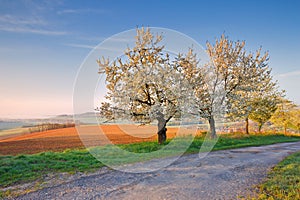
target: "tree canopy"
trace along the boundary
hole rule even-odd
[[[139,122],[143,124],[150,123],[157,119],[158,122],[158,139],[159,143],[163,143],[166,139],[166,124],[174,117],[179,117],[181,113],[183,104],[188,99],[189,85],[185,83],[182,74],[177,69],[186,67],[181,63],[180,54],[176,59],[172,60],[167,52],[163,51],[164,46],[159,44],[163,37],[159,35],[154,36],[149,29],[142,28],[137,30],[136,42],[134,48],[125,50],[125,54],[126,58],[119,58],[111,63],[108,59],[103,58],[97,62],[100,67],[99,73],[105,73],[108,91],[106,99],[110,101],[103,102],[100,111],[104,116],[110,119],[120,118],[129,119]]]
[[[205,119],[209,122],[211,139],[216,137],[215,118],[226,114],[233,119],[251,119],[258,122],[261,126],[270,119],[277,107],[277,99],[281,94],[278,90],[277,83],[272,80],[271,71],[268,64],[269,57],[267,52],[262,55],[260,48],[255,54],[246,52],[244,41],[232,41],[223,35],[212,44],[207,41],[207,53],[211,61],[204,66],[200,66],[198,56],[191,47],[188,52],[177,52],[176,56],[171,56],[163,49],[165,48],[161,43],[163,35],[151,33],[149,28],[136,29],[135,46],[124,51],[124,56],[111,61],[103,57],[97,61],[99,66],[99,73],[106,75],[106,81],[108,92],[106,96],[107,101],[103,102],[99,110],[101,114],[110,120],[119,118],[128,119],[144,124],[150,123],[156,120],[158,128],[158,142],[163,143],[166,139],[166,125],[173,118],[180,118],[183,112]]]

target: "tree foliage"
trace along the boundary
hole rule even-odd
[[[171,119],[180,117],[183,112],[205,119],[209,122],[211,139],[216,137],[215,119],[226,112],[232,118],[250,118],[258,122],[261,126],[269,119],[276,108],[276,99],[278,95],[277,83],[272,80],[271,71],[268,65],[268,53],[261,55],[261,48],[254,54],[245,52],[245,41],[232,41],[223,35],[212,44],[207,41],[207,52],[211,61],[204,66],[199,66],[199,59],[192,49],[184,54],[182,52],[172,57],[164,51],[164,47],[161,43],[163,35],[153,35],[148,28],[139,28],[137,32],[135,46],[124,51],[125,55],[112,62],[107,58],[98,59],[99,73],[105,74],[108,92],[106,96],[107,101],[103,102],[99,109],[101,114],[110,120],[119,118],[128,119],[144,124],[150,123],[157,120],[159,144],[166,140],[166,125]]]
[[[274,112],[273,103],[277,104],[276,97],[281,95],[279,91],[278,93],[277,83],[272,80],[271,71],[268,64],[269,57],[267,52],[263,54],[261,52],[261,48],[256,51],[256,53],[247,53],[245,49],[245,42],[236,41],[236,42],[231,41],[223,35],[213,45],[207,42],[207,51],[211,59],[210,69],[214,73],[207,78],[212,86],[209,91],[210,95],[209,94],[210,99],[207,105],[213,105],[218,99],[218,107],[226,106],[226,116],[231,119],[245,119],[247,124],[246,127],[246,132],[248,132],[248,119],[251,115],[252,119],[259,119],[260,123],[264,123],[262,119],[273,112]],[[206,109],[211,128],[211,132],[214,133],[214,114],[212,114],[212,106],[210,106],[210,109]],[[262,106],[267,102],[272,102],[269,107]],[[262,103],[258,101],[262,99]],[[262,97],[259,99],[256,97]],[[260,113],[263,116],[259,116]]]
[[[291,128],[297,130],[299,134],[300,132],[300,109],[299,107],[294,109],[291,112]]]
[[[231,93],[227,103],[227,117],[232,120],[245,120],[246,124],[245,128],[246,134],[249,134],[249,118],[259,124],[259,132],[261,129],[263,124],[270,119],[270,118],[275,111],[278,100],[283,94],[284,92],[278,90],[278,86],[276,81],[273,81],[273,78],[271,74],[271,69],[268,64],[269,58],[268,52],[262,53],[260,48],[255,53],[247,53],[244,51],[241,57],[240,62],[240,66],[243,68],[242,73],[242,83]]]
[[[188,96],[189,89],[186,89],[189,85],[185,84],[181,74],[175,68],[187,69],[180,62],[180,57],[175,60],[171,60],[169,54],[163,51],[164,46],[160,44],[163,35],[156,35],[156,37],[151,33],[149,28],[137,29],[137,33],[135,47],[127,49],[125,53],[126,58],[119,58],[111,63],[108,59],[103,58],[97,62],[100,68],[99,73],[105,73],[107,85],[108,93],[106,97],[109,101],[102,103],[100,110],[101,114],[110,119],[114,119],[118,118],[129,119],[145,124],[157,120],[158,122],[158,129],[159,143],[163,143],[166,139],[166,124],[174,117],[179,117],[181,113],[181,107]]]
[[[261,132],[262,127],[273,115],[277,108],[277,106],[278,102],[276,97],[272,98],[271,96],[269,97],[257,97],[252,99],[251,104],[251,113],[250,111],[248,118],[258,123],[258,131]]]
[[[271,119],[271,121],[275,126],[282,127],[284,131],[284,133],[287,133],[287,128],[292,127],[294,123],[296,125],[300,122],[296,119],[294,118],[297,116],[293,116],[294,111],[295,113],[296,106],[293,102],[287,99],[283,99],[283,97],[278,105],[278,108],[274,114]]]
[[[202,69],[202,80],[204,84],[202,82],[198,82],[198,86],[195,92],[198,96],[197,97],[197,110],[200,115],[208,120],[210,127],[210,134],[211,138],[216,138],[215,118],[223,114],[224,107],[227,101],[229,96],[243,83],[243,67],[239,64],[242,57],[244,53],[243,50],[245,43],[239,41],[235,42],[231,41],[223,34],[220,39],[217,39],[214,44],[207,42],[207,52],[210,58],[210,61],[204,69]],[[203,84],[205,86],[203,89]]]

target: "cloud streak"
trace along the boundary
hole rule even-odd
[[[68,43],[64,44],[66,46],[80,48],[90,49],[94,49],[96,46],[81,44]]]
[[[26,27],[14,27],[4,26],[0,25],[0,31],[12,32],[17,33],[28,33],[44,35],[53,35],[51,36],[66,35],[67,33],[68,32],[58,31],[54,31],[41,29],[37,29]]]
[[[105,50],[119,52],[123,52],[124,50],[119,49],[121,48],[113,47],[106,47],[100,46],[94,45],[96,46],[82,44],[66,43],[67,44],[63,44],[66,46],[79,48],[92,49],[90,50],[94,49]]]
[[[286,73],[275,75],[277,77],[284,78],[294,76],[299,76],[300,75],[300,71],[298,70],[299,71],[294,71]]]
[[[44,25],[46,24],[45,21],[42,20],[38,18],[25,19],[23,18],[17,17],[10,15],[3,15],[1,16],[0,17],[0,22],[3,23],[7,24],[22,25]]]
[[[47,28],[45,28],[46,25],[49,26],[48,23],[41,18],[36,16],[35,17],[29,16],[23,17],[19,16],[15,16],[6,14],[7,15],[0,15],[0,31],[10,32],[19,33],[27,33],[45,35],[53,35],[51,36],[65,35],[68,33],[64,31],[60,31],[50,30]]]
[[[66,14],[76,14],[91,13],[100,14],[109,13],[105,10],[97,9],[67,9],[63,10],[57,11],[57,14],[61,15]]]

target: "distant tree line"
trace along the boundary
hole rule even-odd
[[[56,123],[41,123],[43,124],[39,124],[29,128],[29,132],[33,133],[34,132],[40,132],[49,130],[58,129],[66,128],[71,127],[75,127],[75,124],[73,123],[62,123],[64,124]]]

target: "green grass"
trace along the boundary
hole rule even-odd
[[[263,183],[260,187],[260,192],[259,199],[279,200],[293,200],[300,199],[300,151],[289,156],[277,165],[269,174],[266,182]]]
[[[64,172],[81,171],[85,171],[88,169],[94,169],[103,166],[103,164],[96,160],[88,151],[80,150],[69,150],[62,152],[46,152],[37,154],[29,155],[7,156],[0,156],[0,186],[6,186],[22,181],[29,181],[34,180],[50,172]]]
[[[95,170],[104,166],[104,164],[116,165],[148,160],[154,158],[176,155],[180,154],[180,145],[186,145],[186,142],[191,138],[187,137],[185,138],[171,141],[168,140],[169,145],[158,145],[157,142],[148,142],[129,144],[118,145],[118,148],[110,145],[91,148],[90,151],[94,153],[97,157],[101,158],[101,162],[91,155],[88,150],[66,150],[62,152],[47,152],[30,155],[6,156],[0,156],[0,187],[6,187],[13,184],[22,183],[42,178],[46,174],[56,172],[67,172],[72,173],[90,171]],[[279,135],[256,135],[246,136],[230,134],[221,136],[212,150],[217,150],[237,148],[243,147],[264,145],[282,142],[288,142],[299,141],[300,137]],[[197,153],[199,150],[204,140],[204,137],[196,137],[185,152],[188,153]],[[164,148],[169,147],[161,151],[157,150]],[[127,151],[120,151],[120,148],[125,150]],[[153,152],[150,154],[146,153]]]

